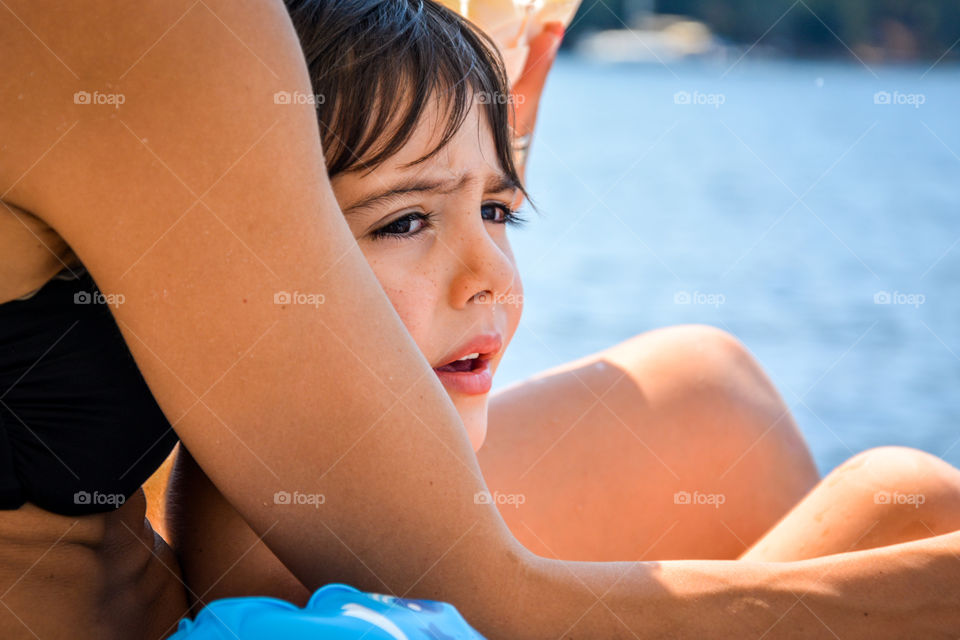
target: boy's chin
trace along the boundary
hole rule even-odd
[[[487,404],[485,398],[484,401],[479,403],[470,403],[470,406],[463,406],[461,403],[456,406],[469,438],[475,452],[480,449],[485,439],[487,430]]]

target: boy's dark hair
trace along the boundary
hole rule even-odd
[[[461,126],[474,100],[483,109],[494,138],[500,169],[520,186],[521,182],[512,154],[508,106],[508,82],[500,54],[492,40],[468,21],[433,0],[285,0],[304,52],[314,92],[322,97],[317,106],[321,138],[329,175],[360,170],[371,170],[401,149],[408,142],[432,96],[439,97],[441,109],[445,101],[447,122],[439,146],[416,162],[427,160],[446,145]]]

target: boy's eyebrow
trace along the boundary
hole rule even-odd
[[[489,193],[498,193],[506,191],[519,190],[522,186],[518,181],[503,173],[498,173],[490,176],[486,185],[485,191]]]
[[[458,190],[475,181],[475,178],[468,174],[455,181],[415,177],[402,180],[382,191],[362,197],[358,201],[343,208],[343,214],[347,216],[409,193],[430,192],[448,193]],[[510,190],[515,190],[520,187],[519,183],[505,174],[500,173],[491,175],[488,179],[485,190],[490,193],[497,193]]]

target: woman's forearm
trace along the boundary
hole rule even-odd
[[[778,639],[821,638],[868,639],[917,637],[930,638],[956,638],[960,631],[960,533],[905,544],[790,563],[752,563],[740,561],[683,561],[599,563],[562,561],[537,558],[528,564],[512,622],[511,638],[605,638],[760,638]]]
[[[565,638],[641,639],[666,638],[725,638],[758,637],[797,600],[779,583],[776,565],[730,561],[688,561],[599,563],[552,560],[540,558],[526,577],[518,609],[519,620],[515,629],[525,640]]]
[[[828,556],[782,565],[783,578],[795,586],[798,597],[804,596],[801,606],[805,605],[842,638],[927,638],[960,638],[960,530],[949,534],[868,550]]]
[[[527,552],[497,553],[473,567],[452,568],[448,582],[428,590],[398,591],[405,596],[453,600],[465,617],[489,639],[626,638],[845,638],[959,637],[960,633],[960,559],[960,533],[905,544],[788,563],[763,563],[739,561],[687,561],[602,563],[549,560]],[[189,484],[187,508],[199,500],[198,508],[182,510],[209,519],[206,526],[188,517],[172,530],[199,536],[204,552],[181,535],[179,549],[188,581],[208,598],[253,593],[289,598],[295,579],[267,549],[194,466],[196,478],[178,478]],[[465,586],[471,586],[473,595],[454,595]],[[215,513],[230,512],[233,517],[216,520]],[[211,508],[210,493],[223,508]],[[479,571],[488,581],[470,578]],[[213,593],[209,581],[225,592]],[[383,584],[366,587],[382,591]],[[303,588],[303,601],[310,594]]]

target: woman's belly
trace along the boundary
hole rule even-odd
[[[0,606],[0,637],[9,640],[24,638],[87,640],[159,640],[173,633],[179,619],[188,613],[187,602],[178,564],[171,550],[154,531],[144,516],[146,503],[142,491],[138,491],[118,510],[110,513],[76,517],[56,515],[29,504],[16,511],[0,511]]]

